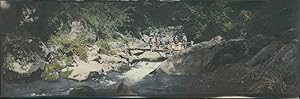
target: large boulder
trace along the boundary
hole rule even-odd
[[[188,48],[171,58],[162,63],[156,70],[155,72],[159,73],[170,74],[196,74],[215,69],[217,65],[218,66],[222,65],[238,63],[242,60],[247,60],[246,55],[243,53],[247,50],[243,46],[245,40],[239,39],[233,39],[221,43],[217,43],[211,44],[206,42],[204,47],[202,43],[193,46],[195,47]],[[248,61],[242,63],[248,66],[257,66],[261,68],[271,68],[279,70],[282,72],[282,75],[286,75],[288,73],[295,73],[296,68],[296,59],[298,51],[298,45],[295,43],[287,43],[280,41],[276,41],[271,43],[265,47],[261,50]]]
[[[266,46],[262,49],[252,58],[247,62],[246,61],[246,65],[250,66],[259,64],[260,63],[271,57],[275,51],[279,49],[280,45],[280,42],[272,42],[272,43]]]
[[[86,62],[81,60],[77,57],[76,56],[75,60],[78,65],[79,66],[73,67],[69,67],[65,68],[69,70],[72,71],[71,73],[68,77],[68,78],[76,80],[81,81],[87,80],[89,76],[91,73],[92,72],[98,72],[99,75],[106,75],[107,73],[108,72],[114,69],[114,66],[110,64],[102,63],[102,64],[95,62]]]
[[[164,61],[166,58],[166,56],[161,54],[158,52],[153,52],[147,51],[137,57],[139,58],[139,59],[143,61]]]
[[[69,96],[95,96],[96,94],[96,93],[95,89],[92,88],[88,86],[78,86],[76,87],[71,90],[70,89]]]
[[[249,65],[254,66],[262,68],[269,68],[274,69],[279,71],[281,75],[289,75],[291,74],[296,75],[297,66],[297,58],[299,54],[299,43],[293,43],[295,42],[287,43],[282,42],[278,41],[275,41],[265,47],[261,50],[251,59],[246,63]]]
[[[140,59],[136,56],[131,56],[126,54],[122,52],[116,54],[118,55],[118,56],[128,61],[130,63],[134,63],[132,62],[136,61]]]
[[[247,62],[248,66],[251,70],[244,71],[249,73],[248,76],[244,77],[244,78],[248,78],[253,79],[257,82],[250,86],[254,86],[253,90],[260,93],[277,93],[275,94],[283,93],[296,94],[300,92],[296,92],[297,88],[297,71],[299,64],[299,60],[297,60],[297,59],[299,55],[299,43],[293,42],[274,41],[262,49],[251,59]]]
[[[10,44],[5,45],[4,51],[6,52],[4,56],[4,67],[5,69],[16,73],[25,77],[29,77],[32,73],[45,66],[46,64],[45,58],[45,54],[40,46],[42,42],[36,39],[25,39],[23,40],[19,40],[12,42],[8,43]]]
[[[144,51],[140,50],[133,50],[129,52],[133,55],[134,55],[138,56],[144,53]]]
[[[102,62],[100,57],[100,53],[99,55],[98,50],[100,47],[96,45],[92,45],[94,46],[89,47],[89,51],[86,53],[87,57],[87,61],[86,59],[87,62],[92,62],[101,63]]]
[[[264,94],[276,95],[281,94],[286,94],[297,95],[299,88],[299,80],[297,76],[299,71],[298,67],[299,62],[298,58],[299,54],[299,43],[293,42],[280,41],[276,41],[272,42],[263,48],[255,55],[247,57],[242,56],[244,51],[247,51],[243,47],[239,47],[235,45],[242,45],[244,40],[230,40],[225,42],[224,42],[210,46],[211,47],[206,46],[202,47],[198,45],[194,47],[188,48],[180,53],[162,63],[154,72],[158,74],[183,75],[205,75],[205,82],[199,83],[199,81],[195,80],[195,84],[200,84],[202,86],[208,86],[207,88],[195,89],[195,91],[203,90],[204,92],[213,93],[223,93],[225,92],[218,89],[223,89],[227,91],[225,93],[243,93]],[[193,79],[192,82],[188,82],[186,86],[191,86],[193,90],[194,86],[190,84],[194,84]]]
[[[113,56],[110,56],[105,54],[101,54],[99,55],[101,60],[105,63],[127,63],[126,59],[123,59],[117,55]]]
[[[182,51],[178,54],[170,58],[165,61],[154,71],[155,73],[164,74],[186,75],[196,75],[200,73],[206,72],[211,69],[215,66],[225,64],[229,62],[225,62],[225,58],[227,60],[233,61],[237,61],[235,57],[239,57],[243,56],[239,53],[245,52],[244,51],[243,46],[242,47],[244,40],[242,39],[234,39],[226,41],[221,40],[221,37],[216,37],[212,39],[213,40],[203,42],[195,45]],[[241,45],[242,46],[237,46],[237,45]],[[240,50],[240,52],[239,51],[235,50]]]
[[[157,73],[172,74],[180,74],[178,75],[185,74],[193,74],[198,73],[204,70],[204,68],[208,67],[209,63],[211,63],[214,58],[216,53],[220,51],[221,49],[216,47],[212,50],[206,49],[202,49],[204,50],[190,52],[190,55],[188,55],[184,57],[178,55],[166,60],[166,61],[161,64],[156,71]]]

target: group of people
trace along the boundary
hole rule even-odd
[[[174,34],[170,36],[165,34],[161,32],[157,32],[159,33],[150,33],[150,35],[148,43],[150,47],[151,51],[153,51],[155,49],[161,49],[159,48],[168,49],[174,49],[179,46],[181,45],[184,48],[188,47],[187,46],[187,38],[185,34],[186,33],[181,33],[181,35],[179,35],[179,33]]]

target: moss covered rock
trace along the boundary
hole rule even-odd
[[[52,63],[47,66],[46,67],[44,71],[42,72],[41,76],[43,80],[49,81],[53,81],[57,80],[61,77],[65,77],[64,78],[68,77],[71,73],[73,71],[69,70],[63,71],[61,70],[65,67],[61,66],[58,62],[54,62]]]

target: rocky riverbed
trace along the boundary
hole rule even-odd
[[[101,71],[99,74],[97,67],[82,67],[85,68],[95,68],[93,69],[79,69],[76,72],[76,68],[81,68],[80,66],[74,67],[73,72],[78,73],[83,78],[72,78],[73,76],[67,78],[61,78],[53,82],[39,80],[29,83],[18,83],[12,84],[3,82],[1,87],[2,95],[7,96],[47,96],[68,95],[71,90],[77,87],[84,86],[88,86],[95,90],[95,95],[98,96],[133,95],[152,96],[181,95],[198,96],[196,95],[219,94],[224,95],[241,94],[245,95],[256,94],[278,95],[280,96],[285,95],[296,96],[299,89],[295,86],[298,86],[296,75],[298,75],[296,71],[298,61],[296,61],[298,48],[297,42],[282,42],[280,41],[272,42],[268,44],[253,55],[247,55],[248,50],[244,47],[247,42],[242,39],[235,39],[224,41],[217,37],[209,41],[203,42],[166,58],[166,60],[154,61],[149,61],[150,60],[157,59],[162,56],[156,52],[137,52],[138,54],[132,56],[125,53],[114,56],[105,56],[108,57],[115,57],[116,59],[105,58],[105,61],[98,59],[104,63],[94,63],[97,64],[110,63],[106,60],[115,61],[114,64],[118,64],[123,61],[116,60],[119,59],[132,60],[128,71],[120,72],[115,70]],[[145,58],[145,56],[151,56],[149,60],[146,61],[140,60],[142,55]],[[280,61],[282,62],[279,64],[274,64]],[[88,62],[84,62],[82,63],[92,64]],[[264,58],[267,60],[260,60]]]
[[[138,82],[142,81],[144,77],[148,75],[148,73],[156,69],[160,63],[161,62],[140,62],[139,65],[133,68],[127,72],[122,73],[114,72],[110,72],[105,76],[85,81],[79,82],[75,80],[69,79],[61,78],[54,82],[51,82],[40,80],[29,83],[14,83],[12,84],[4,82],[2,83],[1,90],[3,96],[47,96],[68,95],[70,90],[71,90],[77,86],[82,86],[84,85],[89,86],[97,90],[97,95],[101,96],[102,95],[118,95],[116,90],[119,83],[124,82],[128,83],[131,85],[136,85],[136,82]]]

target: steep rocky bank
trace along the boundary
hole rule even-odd
[[[200,46],[204,44],[201,43],[193,47],[187,49],[178,54],[173,57],[168,59],[159,66],[154,72],[155,74],[162,75],[205,75],[209,77],[206,81],[210,83],[202,83],[199,85],[192,85],[189,87],[198,86],[210,86],[202,90],[204,91],[214,93],[233,94],[231,93],[244,94],[259,94],[282,95],[290,94],[297,95],[297,85],[297,70],[299,62],[297,59],[299,55],[299,42],[296,40],[292,40],[288,42],[284,41],[274,41],[270,43],[259,51],[254,55],[247,55],[247,50],[245,46],[246,41],[241,39],[231,39],[233,40],[223,41],[219,43],[212,43],[213,40],[207,42],[209,46]],[[190,82],[191,83],[197,84],[197,81]],[[224,89],[221,91],[218,89]],[[223,91],[226,90],[226,93]]]

